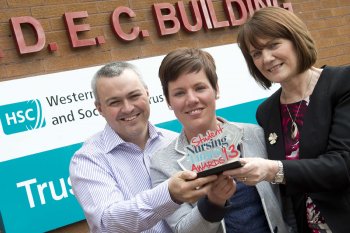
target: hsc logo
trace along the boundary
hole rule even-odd
[[[33,100],[30,100],[11,104],[0,106],[0,119],[4,133],[7,135],[21,132],[40,128],[45,127],[46,123],[42,113],[42,109],[40,101],[37,99]]]

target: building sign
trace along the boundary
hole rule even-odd
[[[175,34],[182,30],[190,33],[194,33],[203,30],[209,30],[228,27],[236,27],[242,24],[247,20],[248,16],[253,14],[257,10],[264,7],[271,6],[282,7],[292,11],[292,7],[291,3],[282,3],[280,6],[276,0],[222,0],[222,9],[215,9],[212,0],[191,0],[186,6],[183,1],[179,1],[175,4],[165,3],[154,3],[151,7],[153,13],[154,25],[158,30],[158,36],[165,36]],[[46,41],[45,31],[39,20],[31,16],[19,16],[8,19],[12,30],[14,42],[20,55],[39,52],[45,49],[45,44],[50,52],[54,52],[59,50],[59,44],[54,41]],[[93,38],[81,38],[78,34],[91,30],[87,11],[81,11],[77,12],[63,12],[63,21],[66,27],[69,42],[73,48],[96,46],[101,46],[106,43],[105,35],[99,35]],[[142,28],[139,26],[131,26],[127,29],[123,29],[121,21],[132,22],[132,19],[137,17],[136,11],[126,6],[120,6],[114,9],[111,9],[110,24],[116,38],[122,41],[130,42],[152,36],[147,28]],[[30,35],[25,35],[22,30],[23,27],[31,27],[34,32]],[[217,13],[218,10],[225,12],[226,19],[222,20],[218,20]],[[26,43],[26,36],[34,36],[36,37],[31,45]],[[6,57],[0,46],[0,59]],[[82,20],[87,21],[87,23],[75,23]]]

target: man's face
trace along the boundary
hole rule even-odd
[[[96,107],[100,113],[115,132],[125,141],[132,141],[137,138],[144,137],[148,134],[148,121],[150,113],[149,97],[148,92],[139,79],[136,73],[130,69],[126,69],[120,76],[111,78],[100,78],[97,82],[97,91],[99,99],[99,103],[96,103]]]

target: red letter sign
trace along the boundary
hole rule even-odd
[[[216,28],[227,27],[229,26],[229,22],[227,20],[219,22],[217,19],[217,18],[213,4],[211,0],[207,0],[207,5],[209,12],[210,15],[212,20],[213,27]]]
[[[77,33],[80,32],[85,31],[89,31],[90,29],[90,25],[88,24],[75,25],[74,23],[74,19],[80,18],[84,18],[88,17],[88,15],[87,11],[82,11],[80,12],[69,12],[64,14],[64,15],[66,26],[68,30],[71,43],[73,47],[73,48],[80,47],[96,45],[96,42],[94,38],[86,39],[79,40],[78,37]]]
[[[246,8],[242,0],[226,0],[225,3],[224,7],[226,12],[230,19],[230,25],[232,26],[236,26],[241,25],[246,21],[248,17],[248,13]],[[233,3],[235,3],[237,10],[239,14],[239,18],[237,19],[234,12],[232,7]]]
[[[188,17],[186,13],[183,1],[179,1],[177,4],[177,8],[179,12],[181,21],[186,31],[190,32],[194,32],[199,31],[202,27],[203,23],[202,22],[201,14],[199,10],[198,2],[195,0],[191,0],[189,4],[190,4],[191,8],[192,18],[195,24],[193,25],[190,24]]]
[[[157,20],[157,27],[160,34],[161,35],[166,35],[173,34],[177,33],[180,29],[180,23],[176,16],[176,11],[174,6],[169,3],[159,3],[153,5],[153,12]],[[172,27],[168,28],[166,28],[165,23],[166,21],[172,24]],[[166,15],[162,14],[162,10],[165,11],[170,12]]]
[[[115,33],[117,37],[125,41],[131,41],[135,39],[136,39],[140,32],[139,27],[134,27],[132,28],[130,33],[128,34],[123,31],[120,24],[120,15],[124,13],[128,15],[131,18],[135,17],[136,15],[130,8],[122,6],[115,9],[111,17],[114,33]]]
[[[12,30],[16,40],[17,46],[17,48],[20,54],[23,54],[37,52],[44,48],[45,44],[45,34],[43,29],[39,21],[32,17],[28,16],[22,16],[20,17],[12,17],[10,20]],[[36,44],[28,46],[26,45],[23,34],[21,26],[21,24],[29,24],[34,29],[36,38]]]

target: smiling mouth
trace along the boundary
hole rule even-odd
[[[132,121],[137,118],[137,117],[141,114],[139,113],[135,115],[122,118],[120,118],[120,120],[129,122]]]
[[[283,64],[283,63],[276,65],[269,69],[268,70],[269,72],[273,72],[280,68]]]
[[[202,112],[204,108],[199,108],[186,112],[186,114],[193,115],[198,114]]]

